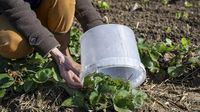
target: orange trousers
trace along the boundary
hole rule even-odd
[[[41,21],[42,25],[49,29],[51,32],[56,33],[65,33],[69,31],[72,25],[75,13],[75,0],[42,0],[41,4],[40,5],[35,11],[37,15],[37,18]],[[4,15],[0,15],[0,56],[11,59],[17,59],[22,58],[33,52],[33,48],[29,45],[26,39],[22,36],[17,31],[6,18]]]

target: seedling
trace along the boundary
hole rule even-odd
[[[150,2],[150,0],[143,0],[143,1],[145,4]]]
[[[176,13],[175,19],[176,18],[177,19],[181,19],[182,15],[183,14],[179,11],[177,12]]]
[[[194,5],[193,4],[187,1],[186,2],[185,0],[184,5],[186,8],[190,8]]]
[[[191,43],[190,40],[186,39],[186,37],[184,37],[181,39],[181,43],[182,45],[185,49],[186,50],[188,51]]]
[[[185,12],[183,12],[183,16],[182,16],[184,20],[188,20],[189,16],[189,13]]]
[[[190,34],[190,32],[191,26],[188,24],[186,25],[187,33]]]
[[[173,32],[172,31],[171,27],[167,27],[165,31],[167,33]]]
[[[162,0],[162,2],[165,6],[166,5],[169,3],[169,0]]]
[[[106,10],[110,9],[110,6],[107,2],[103,1],[98,1],[97,4],[100,9]]]
[[[177,18],[175,19],[181,19],[188,20],[189,18],[189,13],[187,12],[178,12],[180,11],[177,12],[175,17]]]

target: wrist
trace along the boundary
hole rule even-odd
[[[54,59],[58,62],[62,62],[63,59],[64,61],[64,56],[61,51],[57,48],[53,48],[55,49],[52,49],[50,53]]]

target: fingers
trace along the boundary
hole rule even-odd
[[[67,70],[62,66],[58,67],[60,68],[60,71],[61,75],[63,78],[68,84],[71,88],[82,88],[82,85],[79,77],[75,74],[74,73],[72,70]]]
[[[73,67],[71,63],[69,63],[65,62],[64,65],[66,69],[70,69],[71,70],[77,75],[79,75],[80,71],[79,71],[74,67]]]
[[[79,83],[81,83],[80,78],[76,75],[75,74],[73,78],[74,80],[75,81]]]
[[[76,68],[72,66],[72,62],[71,64],[68,59],[65,58],[65,59],[64,63],[58,63],[59,68],[60,72],[60,73],[63,78],[68,84],[70,87],[75,88],[82,88],[82,85],[80,79],[77,75],[79,75],[80,71],[76,70]]]
[[[74,72],[70,70],[68,71],[67,72],[68,77],[69,75],[68,79],[68,83],[72,86],[76,88],[82,88],[82,85],[79,77],[75,74],[74,73]]]
[[[75,68],[73,66],[72,70],[75,74],[79,76],[80,72],[81,71],[79,71]]]
[[[80,68],[81,68],[79,64],[76,64],[74,61],[74,63],[70,61],[66,56],[65,58],[65,62],[63,63],[66,68],[70,69],[77,75],[81,74],[80,73]]]

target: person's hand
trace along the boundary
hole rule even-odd
[[[64,55],[56,48],[54,48],[51,52],[51,54],[56,61],[57,64],[59,68],[60,73],[63,78],[68,84],[70,86],[74,88],[80,88],[82,87],[80,79],[78,76],[80,72],[80,71],[77,70],[73,65],[69,59]]]

